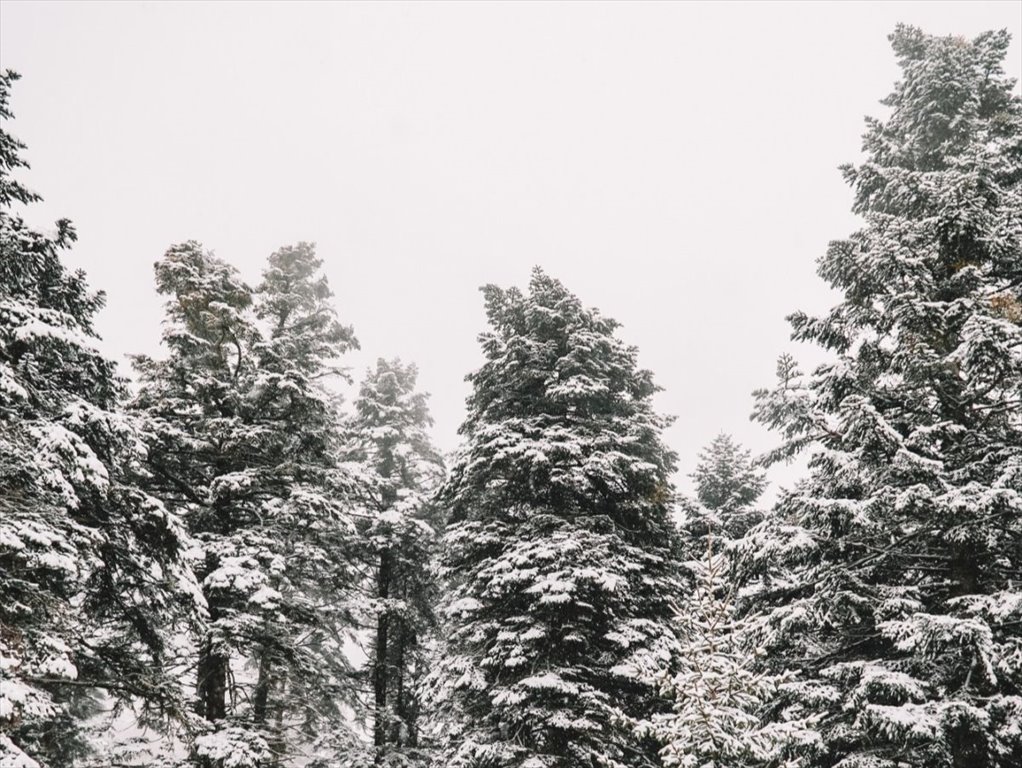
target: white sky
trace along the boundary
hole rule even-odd
[[[0,65],[23,74],[13,93],[14,131],[27,145],[32,170],[21,177],[46,198],[27,217],[39,227],[69,216],[81,235],[70,259],[109,297],[97,326],[113,356],[157,350],[162,307],[153,289],[152,265],[171,243],[196,238],[255,282],[266,256],[284,243],[313,240],[326,263],[341,318],[354,326],[364,350],[349,359],[357,376],[379,355],[416,361],[422,386],[431,393],[438,445],[452,450],[468,389],[462,377],[482,361],[476,340],[485,323],[478,286],[524,284],[536,263],[625,327],[621,331],[665,389],[657,405],[679,419],[667,436],[688,474],[701,447],[724,429],[757,452],[773,446],[776,438],[749,421],[752,389],[772,384],[776,355],[793,350],[784,316],[797,308],[820,312],[834,300],[815,272],[815,257],[856,227],[838,164],[858,158],[864,114],[877,114],[898,73],[886,37],[901,20],[933,33],[974,35],[989,28],[1008,28],[1014,36],[1008,72],[1020,73],[1021,2],[674,3],[362,4],[4,2],[0,2]]]

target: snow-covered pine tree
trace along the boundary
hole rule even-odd
[[[131,705],[147,726],[157,724],[156,714],[183,715],[182,693],[172,674],[168,640],[177,622],[196,605],[197,588],[180,556],[186,537],[176,518],[139,487],[144,450],[140,435],[146,426],[120,410],[124,388],[112,362],[97,351],[93,317],[103,304],[103,295],[89,290],[83,272],[71,272],[62,264],[61,255],[76,239],[69,221],[58,220],[55,235],[44,235],[28,227],[14,208],[40,199],[10,175],[27,165],[19,154],[25,145],[0,128],[0,765],[22,768],[82,765],[91,751],[85,720],[112,698]],[[10,120],[9,95],[16,73],[0,73],[0,120]]]
[[[736,606],[736,592],[729,555],[722,542],[715,542],[712,529],[700,538],[706,550],[702,559],[685,563],[694,583],[692,590],[679,603],[676,616],[682,638],[677,671],[659,677],[662,693],[673,701],[672,712],[654,717],[653,732],[662,743],[661,756],[666,768],[736,768],[765,764],[776,757],[784,746],[775,736],[775,729],[763,721],[766,708],[784,677],[766,673],[757,659],[755,640],[758,634],[757,618],[742,618]]]
[[[465,442],[440,497],[448,513],[443,567],[449,584],[445,608],[447,649],[438,670],[446,683],[438,695],[447,746],[443,766],[502,768],[641,768],[658,765],[657,745],[645,729],[649,718],[661,704],[653,687],[635,673],[657,656],[665,666],[677,645],[669,602],[677,595],[677,535],[670,518],[674,456],[660,440],[669,419],[655,414],[651,401],[656,390],[651,373],[636,366],[637,350],[614,336],[617,323],[584,306],[558,282],[536,268],[527,293],[490,286],[484,289],[490,329],[479,337],[487,361],[468,378],[473,387],[461,432]]]
[[[931,36],[901,25],[891,37],[903,76],[887,100],[889,118],[867,122],[864,163],[844,169],[865,224],[851,239],[834,242],[820,262],[820,275],[844,294],[841,302],[822,318],[793,314],[794,338],[823,345],[837,358],[804,377],[790,358],[780,360],[778,388],[757,393],[756,417],[785,435],[777,458],[810,449],[810,475],[780,501],[775,512],[746,538],[747,562],[760,574],[756,602],[771,607],[768,648],[779,665],[799,665],[807,677],[777,701],[778,716],[814,712],[819,718],[818,737],[795,747],[808,765],[848,768],[999,768],[1022,765],[1022,343],[1022,105],[1001,67],[1010,39],[1004,31],[969,39]]]
[[[258,375],[248,398],[255,424],[266,437],[262,447],[267,468],[263,483],[266,494],[264,524],[274,537],[273,553],[286,567],[272,570],[269,587],[276,595],[265,606],[252,714],[257,722],[269,724],[276,753],[290,754],[298,748],[336,764],[336,755],[324,742],[351,744],[350,717],[357,693],[356,671],[350,666],[346,646],[353,642],[354,614],[362,610],[356,594],[361,553],[353,516],[355,501],[368,495],[372,481],[357,464],[339,461],[349,437],[342,427],[341,396],[328,387],[332,380],[349,381],[339,362],[344,354],[359,345],[351,328],[340,323],[332,304],[332,293],[313,245],[305,242],[280,249],[270,256],[256,295],[256,314],[265,325],[264,340],[256,344]]]
[[[758,617],[744,617],[739,610],[740,585],[735,577],[730,548],[761,516],[754,506],[765,486],[762,470],[755,466],[749,453],[722,432],[701,454],[693,474],[697,498],[685,501],[682,535],[689,560],[683,564],[691,579],[693,589],[679,599],[676,613],[681,645],[676,672],[653,677],[673,704],[671,712],[654,717],[653,731],[662,743],[661,757],[668,768],[735,768],[763,764],[778,753],[772,727],[763,722],[766,707],[783,678],[765,673],[757,658]]]
[[[432,423],[426,394],[416,390],[417,370],[414,365],[380,359],[367,373],[355,404],[355,435],[359,459],[376,475],[364,535],[370,546],[375,623],[370,664],[373,694],[373,762],[378,765],[426,765],[428,754],[420,737],[421,683],[428,662],[426,651],[435,627],[434,608],[438,593],[434,558],[441,521],[432,497],[443,477],[443,461],[426,432]]]
[[[719,543],[740,538],[763,517],[754,506],[765,486],[763,471],[756,466],[749,451],[734,442],[730,435],[721,432],[699,455],[697,465],[692,474],[696,492],[695,499],[683,499],[682,508],[684,516],[683,537],[689,559],[701,559],[707,551],[706,537],[711,531]]]
[[[270,759],[266,729],[255,727],[251,713],[234,711],[240,687],[252,694],[238,663],[256,656],[251,634],[260,631],[261,607],[249,599],[268,589],[269,571],[273,561],[260,529],[262,503],[250,473],[264,435],[249,422],[246,396],[256,373],[253,346],[259,336],[251,312],[252,292],[232,267],[205,251],[193,241],[171,247],[155,266],[157,290],[168,297],[163,337],[168,356],[158,361],[141,355],[134,360],[141,385],[132,407],[147,414],[156,427],[149,439],[149,463],[153,480],[150,490],[181,515],[198,544],[192,562],[208,606],[209,615],[197,635],[195,713],[209,728],[195,735],[193,747],[199,765],[214,766],[229,755],[239,758],[239,767]],[[268,556],[261,559],[252,554],[263,544]]]
[[[164,360],[137,359],[141,385],[135,404],[161,426],[151,443],[154,490],[182,515],[201,547],[195,566],[209,607],[209,620],[199,638],[196,712],[210,727],[194,741],[194,753],[202,765],[282,765],[298,745],[314,742],[317,732],[340,729],[343,702],[354,694],[351,673],[340,647],[349,623],[348,591],[353,581],[349,490],[355,479],[340,469],[337,403],[322,387],[340,355],[355,343],[350,330],[339,324],[328,302],[330,293],[311,245],[301,244],[272,254],[260,289],[254,293],[229,266],[191,242],[172,247],[156,266],[158,290],[170,297],[164,341],[170,355]]]

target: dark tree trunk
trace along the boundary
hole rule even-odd
[[[198,666],[197,695],[197,714],[212,723],[226,717],[226,705],[228,658],[213,651],[211,642],[208,638],[202,645]]]
[[[226,717],[227,705],[227,691],[229,668],[229,657],[215,650],[211,634],[207,634],[200,644],[197,668],[196,695],[195,711],[199,716],[209,722],[214,723]],[[209,611],[210,624],[214,624],[221,616],[220,606],[211,595],[205,594]],[[218,560],[214,555],[206,554],[206,571],[211,572],[218,567]],[[202,768],[213,768],[214,763],[206,758],[198,762]]]
[[[979,591],[979,569],[978,554],[973,547],[961,546],[954,551],[951,562],[952,595],[957,596],[972,594]]]
[[[255,722],[262,724],[266,722],[268,709],[269,694],[272,684],[272,666],[270,649],[263,645],[260,652],[258,676],[253,696],[253,715]]]
[[[227,680],[229,669],[229,658],[214,649],[212,637],[208,635],[203,639],[199,652],[196,693],[197,697],[196,713],[211,723],[226,717]],[[220,606],[212,595],[206,594],[210,623],[215,624],[220,618]],[[213,572],[220,564],[215,556],[207,554],[205,566],[207,572]]]
[[[229,667],[229,659],[224,655],[214,652],[211,639],[207,637],[200,646],[197,670],[196,703],[195,708],[198,715],[212,724],[226,717],[227,682]],[[215,768],[215,762],[206,758],[197,760],[200,768]],[[213,606],[209,606],[211,619],[216,615]]]
[[[269,708],[273,714],[273,723],[269,737],[269,745],[273,755],[270,764],[271,768],[279,768],[283,763],[286,748],[283,725],[287,683],[287,675],[277,675],[273,687],[276,691],[274,702]]]
[[[395,677],[394,684],[394,697],[396,716],[393,726],[391,739],[394,744],[402,745],[404,741],[403,733],[407,721],[405,679],[405,652],[406,630],[404,618],[397,618],[395,625],[395,639],[393,657],[393,668]]]
[[[381,553],[377,579],[377,596],[384,605],[378,617],[374,666],[374,691],[375,707],[374,730],[374,745],[376,749],[376,762],[381,763],[386,750],[388,717],[387,705],[389,680],[388,657],[388,638],[389,620],[388,609],[385,604],[389,596],[391,575],[391,553],[385,550]]]

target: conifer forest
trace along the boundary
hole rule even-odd
[[[878,118],[866,118],[859,159],[841,168],[861,227],[820,245],[816,273],[834,300],[822,314],[790,307],[790,336],[820,358],[781,353],[753,396],[730,407],[771,431],[774,448],[760,455],[723,431],[686,467],[665,435],[675,418],[654,405],[661,385],[617,325],[540,264],[523,284],[484,286],[485,326],[463,330],[478,339],[479,366],[449,376],[469,386],[456,452],[435,446],[430,402],[415,362],[386,356],[362,372],[344,362],[361,344],[324,274],[325,254],[310,242],[280,243],[253,282],[214,252],[216,244],[184,238],[146,256],[163,307],[162,338],[124,363],[104,353],[94,324],[107,299],[71,261],[78,233],[69,219],[42,229],[26,223],[41,198],[26,181],[28,138],[13,131],[13,101],[32,71],[3,71],[0,81],[0,768],[1022,768],[1022,102],[1004,58],[1013,40],[1006,30],[961,38],[900,24],[890,35],[889,57],[899,71]],[[772,466],[800,466],[798,479],[767,494]]]

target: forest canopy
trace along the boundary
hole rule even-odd
[[[837,300],[826,313],[790,313],[791,339],[817,347],[827,361],[810,368],[788,353],[778,357],[775,382],[734,408],[774,431],[776,448],[759,457],[722,432],[685,468],[665,436],[674,419],[656,409],[657,380],[609,318],[539,266],[524,287],[484,286],[485,324],[456,452],[446,457],[432,442],[430,405],[414,363],[382,356],[355,381],[345,359],[360,343],[338,307],[315,244],[287,243],[269,255],[255,284],[195,239],[170,244],[153,266],[164,315],[159,354],[134,356],[130,379],[101,351],[94,320],[106,301],[66,259],[77,233],[66,219],[45,233],[27,224],[23,212],[41,199],[23,183],[25,145],[9,131],[14,71],[0,79],[0,768],[369,768],[1012,768],[1022,763],[1022,100],[1004,69],[1010,35],[934,36],[902,24],[889,36],[900,74],[879,118],[867,118],[860,162],[842,167],[861,227],[825,247],[816,270]],[[802,477],[766,502],[768,468],[798,458]],[[692,478],[693,494],[676,487],[679,472]]]

